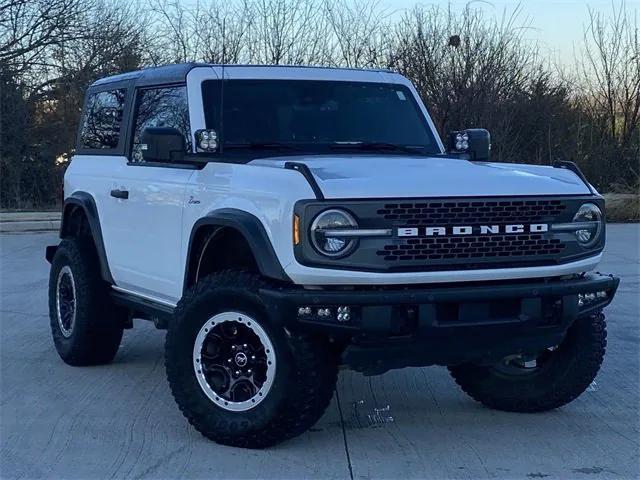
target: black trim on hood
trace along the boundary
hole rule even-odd
[[[303,163],[295,162],[285,162],[284,167],[285,169],[289,169],[297,171],[303,175],[313,190],[317,200],[324,200],[325,198],[323,193],[311,171],[307,165]]]
[[[561,168],[569,170],[576,174],[583,182],[589,190],[591,194],[596,195],[596,192],[594,191],[584,175],[577,165],[571,161],[558,161],[553,164],[553,168]]]

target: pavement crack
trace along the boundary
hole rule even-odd
[[[340,417],[340,423],[342,431],[345,450],[346,457],[348,466],[350,480],[354,480],[353,470],[350,455],[347,438],[345,423],[342,409],[340,400],[340,396],[337,387],[336,390],[336,397],[338,409]]]

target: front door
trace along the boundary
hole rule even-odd
[[[137,91],[134,110],[132,141],[127,164],[120,168],[110,187],[110,243],[118,247],[111,249],[109,261],[113,277],[119,288],[174,304],[182,295],[181,261],[182,217],[185,200],[185,189],[193,170],[184,165],[147,162],[142,160],[140,141],[142,131],[148,127],[173,127],[184,133],[188,151],[190,148],[190,134],[186,90],[184,86],[141,89]]]

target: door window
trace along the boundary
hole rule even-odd
[[[191,152],[191,139],[186,88],[185,86],[147,89],[138,92],[134,128],[131,160],[135,162],[142,161],[141,138],[144,129],[150,127],[173,127],[182,133],[185,139],[185,152]]]

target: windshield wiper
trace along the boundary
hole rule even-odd
[[[285,143],[275,142],[252,142],[248,143],[227,143],[223,144],[222,148],[226,150],[227,149],[243,149],[258,150],[262,149],[267,150],[275,150],[279,149],[286,150],[295,150],[297,149],[294,145]]]
[[[329,147],[333,149],[354,149],[374,151],[387,150],[391,150],[404,152],[416,155],[426,155],[422,152],[417,150],[425,147],[418,145],[414,146],[410,145],[404,145],[382,142],[365,142],[355,141],[353,142],[335,142],[330,144]]]

